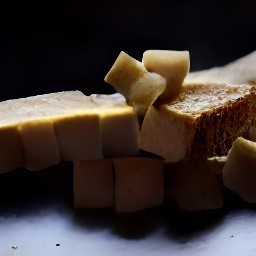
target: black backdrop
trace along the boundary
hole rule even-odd
[[[111,67],[121,49],[140,61],[144,51],[150,49],[190,50],[192,71],[219,65],[223,65],[256,49],[256,6],[253,1],[245,0],[240,2],[208,1],[203,2],[182,0],[178,1],[148,1],[74,1],[70,4],[65,3],[59,4],[55,3],[49,4],[45,1],[36,1],[32,4],[25,4],[22,0],[18,3],[1,4],[0,13],[0,71],[0,100],[22,97],[45,93],[67,90],[80,90],[87,94],[96,93],[113,93],[113,88],[104,82],[104,77]]]

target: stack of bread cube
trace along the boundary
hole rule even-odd
[[[189,74],[189,55],[187,51],[172,51],[150,50],[144,53],[141,63],[122,51],[116,61],[105,77],[105,81],[114,87],[118,92],[110,95],[85,95],[79,91],[65,91],[0,102],[0,174],[21,167],[34,171],[41,170],[49,166],[57,165],[61,161],[71,161],[73,165],[73,192],[75,208],[112,208],[119,213],[135,212],[162,205],[165,193],[182,208],[188,211],[197,211],[220,208],[223,204],[223,185],[240,194],[245,201],[256,202],[254,181],[255,167],[256,137],[256,95],[255,80],[251,80],[255,74],[254,68],[249,68],[251,63],[256,63],[256,53],[223,67]],[[244,166],[248,172],[240,172]],[[238,163],[236,159],[241,159],[245,159]]]
[[[107,95],[93,95],[87,96],[79,91],[66,91],[4,101],[0,103],[0,144],[0,169],[2,173],[21,167],[34,171],[41,170],[49,166],[57,165],[61,161],[73,161],[73,177],[74,207],[79,208],[93,208],[114,207],[116,211],[121,212],[135,211],[161,204],[163,197],[163,160],[139,156],[139,124],[137,116],[132,107],[127,105],[123,96],[119,94]]]

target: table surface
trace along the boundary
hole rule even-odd
[[[156,255],[161,256],[168,255],[219,255],[256,255],[256,210],[254,206],[243,204],[235,197],[222,210],[192,216],[179,212],[167,204],[158,208],[150,209],[136,214],[124,215],[115,214],[112,209],[78,211],[73,208],[72,199],[72,168],[66,163],[54,168],[50,168],[41,172],[30,172],[22,169],[16,170],[6,174],[2,174],[0,178],[0,255],[31,256],[52,255],[56,256],[109,255]]]

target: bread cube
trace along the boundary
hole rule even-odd
[[[107,159],[102,160],[82,161],[74,161],[73,178],[74,208],[102,208],[113,207],[114,203],[114,185],[113,170],[112,161]]]
[[[8,126],[0,127],[0,146],[1,144],[0,151],[0,173],[3,173],[24,166],[24,154],[22,145],[19,132],[18,131],[17,126],[13,125]]]
[[[90,109],[89,109],[83,113],[70,115],[61,118],[57,118],[54,122],[54,126],[56,134],[60,152],[61,159],[65,161],[92,160],[103,159],[101,140],[100,129],[100,116],[94,112],[90,113]]]
[[[52,120],[44,119],[40,119],[42,120],[31,121],[20,124],[18,129],[20,133],[22,144],[24,149],[25,163],[25,167],[29,170],[39,170],[53,165],[57,165],[60,160],[59,150],[54,130]]]
[[[133,109],[133,108],[127,105],[123,96],[118,93],[108,95],[91,95],[91,98],[94,102],[97,107],[100,117],[101,139],[103,154],[105,158],[114,157],[127,156],[131,156],[138,155],[139,151],[139,124],[137,115]]]
[[[125,52],[121,51],[117,58],[115,62],[105,77],[105,81],[110,84],[119,92],[126,98],[128,105],[132,106],[141,119],[143,118],[149,106],[165,91],[166,87],[166,81],[163,77],[158,74],[149,72],[146,69],[143,64],[127,54]]]
[[[164,195],[164,187],[163,168],[164,164],[162,159],[151,158],[147,157],[122,157],[120,158],[113,158],[115,178],[115,210],[119,213],[123,213],[134,212],[153,207],[161,205],[163,201]]]
[[[239,136],[233,143],[232,147],[228,154],[226,163],[223,169],[223,177],[224,185],[231,190],[238,194],[245,202],[252,203],[256,203],[256,143],[245,139]]]
[[[200,212],[206,210],[222,208],[223,204],[223,191],[222,174],[219,167],[215,169],[215,163],[208,162],[207,160],[195,160],[193,161],[183,161],[173,164],[166,164],[166,192],[169,198],[173,199],[177,204],[180,208],[188,212]]]
[[[189,71],[190,61],[189,52],[187,51],[158,50],[148,50],[143,53],[143,57],[142,61],[145,67],[148,71],[157,73],[166,79],[167,85],[163,93],[158,97],[157,101],[156,101],[158,105],[165,103],[167,103],[172,99],[177,96],[181,89],[182,84],[184,79]]]

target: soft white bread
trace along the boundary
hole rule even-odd
[[[222,159],[217,158],[213,158],[210,160],[204,160],[182,161],[178,162],[174,164],[166,164],[166,193],[168,197],[175,201],[180,208],[188,212],[199,212],[212,209],[217,209],[222,207],[224,202],[223,192],[222,171],[225,161]]]
[[[80,161],[74,162],[73,175],[73,182],[74,204],[74,208],[99,208],[114,207],[114,187],[113,168],[112,161],[107,159],[102,160]]]
[[[215,67],[210,69],[189,73],[185,80],[185,83],[205,82],[212,83],[240,84],[256,84],[256,50],[224,66],[220,67]]]
[[[115,207],[116,212],[123,213],[134,212],[153,207],[161,205],[163,201],[164,195],[164,182],[163,171],[164,163],[162,159],[159,159],[147,157],[128,157],[124,158],[113,158],[114,169],[115,175]]]
[[[255,183],[256,177],[256,143],[245,139],[239,136],[234,142],[228,154],[226,163],[223,169],[223,177],[224,185],[228,188],[236,193],[245,201],[251,203],[256,203],[256,181]]]

